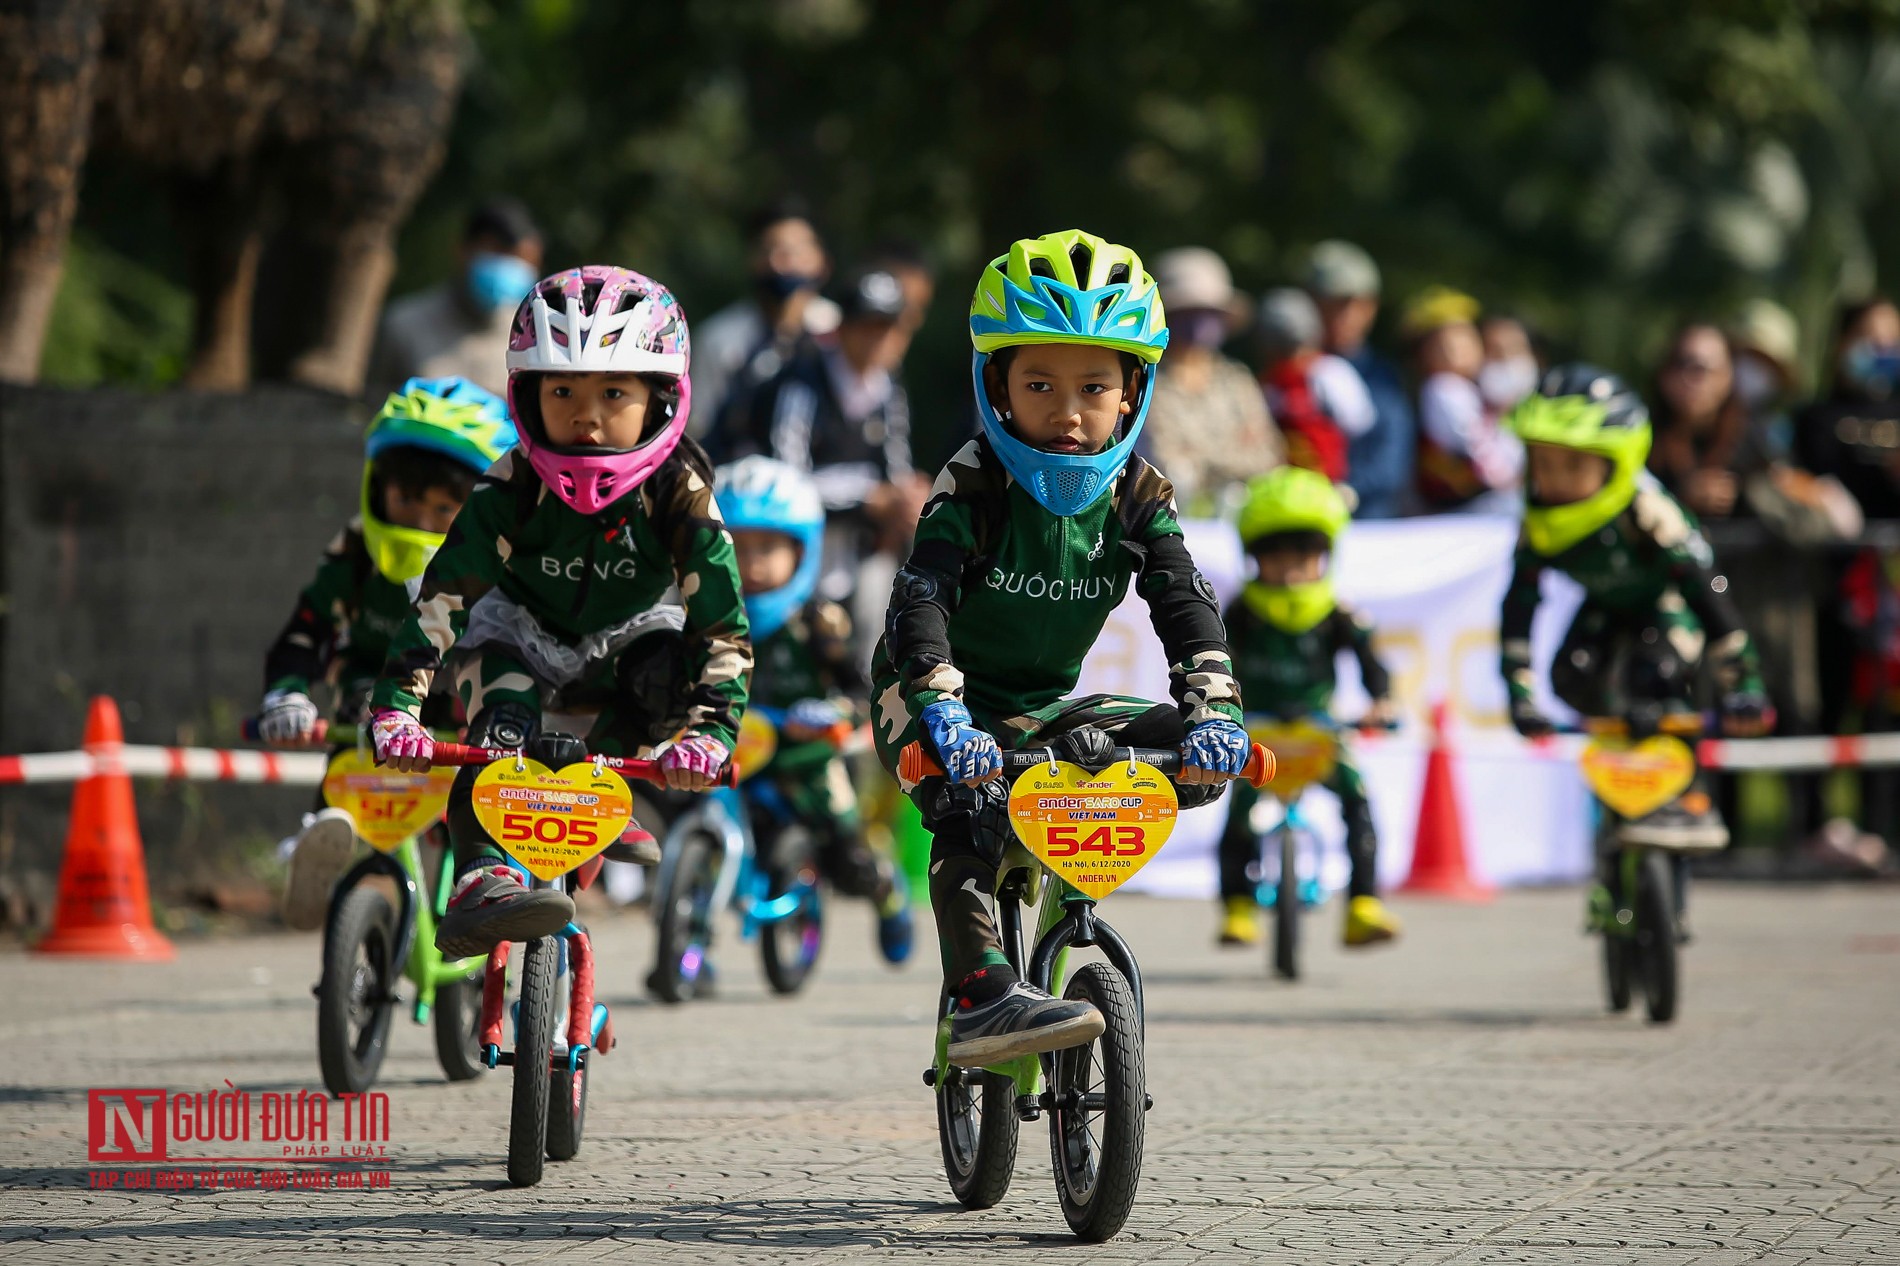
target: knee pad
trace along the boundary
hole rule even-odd
[[[962,847],[992,866],[999,863],[1008,844],[1014,837],[1008,814],[1008,792],[1000,779],[974,785],[952,784],[945,780],[932,778],[925,783],[932,784],[920,802],[925,824],[952,852]]]
[[[471,743],[477,746],[520,750],[526,748],[541,732],[541,717],[538,709],[515,701],[505,701],[483,708],[471,721],[469,730]]]

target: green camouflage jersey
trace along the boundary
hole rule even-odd
[[[1336,658],[1340,651],[1350,651],[1357,661],[1364,689],[1375,700],[1386,697],[1390,687],[1389,675],[1372,650],[1372,626],[1361,616],[1341,604],[1310,628],[1299,633],[1287,632],[1259,614],[1243,597],[1230,604],[1224,615],[1240,688],[1250,713],[1271,715],[1286,720],[1328,712],[1336,686]]]
[[[477,600],[495,588],[565,645],[613,629],[661,604],[675,586],[684,609],[689,691],[686,724],[731,745],[745,704],[752,657],[732,543],[713,500],[710,464],[696,444],[684,439],[672,457],[643,484],[593,516],[582,515],[553,495],[518,449],[506,455],[480,479],[423,577],[416,605],[394,643],[373,697],[374,705],[416,711],[448,651],[457,643]]]
[[[1716,572],[1714,554],[1692,517],[1653,477],[1643,476],[1630,503],[1614,520],[1576,545],[1553,556],[1538,554],[1521,535],[1501,615],[1501,667],[1513,700],[1532,697],[1531,627],[1546,569],[1568,575],[1585,590],[1584,607],[1632,627],[1646,623],[1686,633],[1699,645],[1706,642],[1705,658],[1721,691],[1762,689],[1755,652],[1727,593],[1728,578]]]
[[[897,689],[913,715],[942,698],[960,697],[979,717],[1012,718],[1055,703],[1074,690],[1084,659],[1132,582],[1147,604],[1170,664],[1172,693],[1189,726],[1216,717],[1240,720],[1239,696],[1213,590],[1194,566],[1175,516],[1171,484],[1143,459],[1133,458],[1111,493],[1073,517],[1052,516],[1008,476],[986,442],[979,437],[965,446],[940,473],[921,518],[912,555],[899,574],[874,673],[880,691]]]
[[[266,655],[265,690],[293,690],[307,694],[318,680],[333,679],[347,705],[349,695],[378,676],[393,639],[409,616],[413,605],[406,585],[386,579],[376,568],[365,546],[360,519],[353,519],[328,545],[315,576],[302,592],[294,614]]]
[[[843,606],[821,599],[809,603],[772,634],[754,645],[755,665],[748,694],[751,704],[783,710],[804,699],[830,699],[848,702],[855,716],[863,711],[867,683],[852,646],[852,621]]]

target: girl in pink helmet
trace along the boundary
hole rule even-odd
[[[509,399],[520,441],[481,478],[422,579],[413,614],[397,635],[372,698],[377,759],[406,770],[427,768],[434,746],[417,717],[433,677],[453,648],[455,684],[471,718],[471,743],[521,749],[557,768],[579,757],[576,739],[542,732],[544,711],[595,713],[585,747],[606,754],[645,754],[657,747],[671,787],[692,792],[712,786],[727,760],[747,694],[752,653],[732,545],[713,498],[711,463],[685,431],[691,401],[688,324],[667,288],[629,269],[593,265],[556,274],[538,283],[517,309],[508,355]],[[571,900],[558,890],[528,890],[471,811],[474,769],[462,770],[447,811],[458,879],[435,943],[451,958],[484,953],[495,944],[557,933],[573,915]]]

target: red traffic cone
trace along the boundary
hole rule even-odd
[[[38,952],[76,954],[148,960],[171,960],[175,949],[151,924],[147,882],[130,781],[122,766],[123,730],[118,710],[112,698],[101,696],[91,700],[83,744],[96,761],[95,772],[78,783],[74,795],[52,931],[35,946]]]
[[[1410,873],[1399,891],[1465,900],[1487,900],[1495,890],[1473,878],[1467,863],[1463,816],[1452,774],[1451,751],[1445,735],[1445,705],[1440,701],[1432,710],[1433,736],[1426,766]]]

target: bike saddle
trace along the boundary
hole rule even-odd
[[[1053,738],[1047,745],[1054,750],[1060,759],[1065,759],[1092,773],[1097,772],[1113,763],[1114,742],[1107,733],[1096,727],[1084,726]]]

